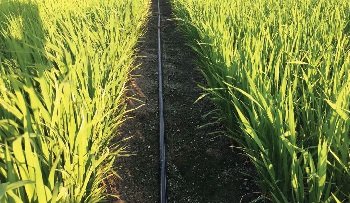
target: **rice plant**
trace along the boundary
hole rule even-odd
[[[207,81],[207,90],[221,111],[222,119],[226,125],[229,133],[243,148],[256,167],[261,185],[267,199],[276,202],[350,202],[350,50],[350,2],[343,0],[223,0],[219,1],[211,0],[173,0],[173,5],[177,18],[192,47],[198,54],[201,69]]]
[[[104,180],[113,174],[113,162],[124,151],[120,147],[109,142],[117,133],[118,128],[124,119],[125,109],[124,95],[125,85],[129,78],[129,73],[133,67],[134,49],[138,39],[143,34],[143,26],[148,16],[149,0],[91,0],[87,1],[77,0],[0,0],[0,202],[99,202],[106,198]]]

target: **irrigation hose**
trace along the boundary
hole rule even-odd
[[[164,113],[163,88],[163,81],[162,60],[161,38],[161,17],[160,0],[158,0],[158,68],[159,100],[159,126],[160,132],[159,130],[160,152],[160,202],[163,203],[167,203],[167,189],[166,168],[166,156],[165,135]]]

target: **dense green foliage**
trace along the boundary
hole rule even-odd
[[[123,95],[132,65],[135,44],[142,33],[143,25],[148,15],[149,0],[58,0],[0,0],[0,202],[36,202],[40,203],[55,202],[97,202],[106,197],[103,181],[112,173],[112,164],[122,149],[110,143],[123,119],[125,108]]]
[[[350,1],[342,0],[210,0],[173,0],[174,9],[184,32],[188,37],[191,45],[198,53],[201,69],[207,80],[207,88],[222,113],[222,117],[232,137],[241,145],[254,164],[260,176],[261,187],[266,193],[266,198],[276,202],[337,202],[350,200],[350,41],[349,35],[350,27]]]

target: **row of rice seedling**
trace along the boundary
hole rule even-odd
[[[173,6],[178,20],[192,47],[198,54],[201,69],[207,81],[207,90],[221,111],[222,120],[226,125],[229,133],[243,148],[254,164],[259,177],[259,182],[266,198],[274,202],[342,202],[350,200],[350,56],[349,52],[350,44],[350,1],[342,0],[220,0],[173,0]]]
[[[114,173],[113,166],[114,161],[123,150],[110,142],[117,132],[126,112],[124,98],[125,85],[129,78],[129,74],[133,66],[134,48],[143,31],[143,27],[149,12],[149,0],[58,0],[0,0],[0,202],[35,202],[39,203],[56,202],[97,202],[106,198],[104,180]]]

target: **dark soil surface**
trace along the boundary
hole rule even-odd
[[[158,202],[159,196],[159,141],[158,92],[158,75],[157,36],[157,6],[153,3],[148,25],[145,26],[146,34],[141,38],[138,49],[138,58],[135,64],[141,64],[138,68],[132,72],[133,78],[128,86],[130,90],[127,94],[137,99],[129,102],[129,109],[138,108],[129,114],[131,118],[125,122],[120,134],[128,140],[122,142],[126,149],[134,155],[128,157],[118,158],[116,165],[116,171],[122,180],[117,180],[116,191],[111,191],[117,194],[122,202],[135,203],[133,202],[147,203]]]
[[[161,7],[162,13],[162,31],[164,67],[164,84],[165,120],[168,166],[168,202],[189,202],[194,203],[211,202],[220,203],[249,202],[258,196],[253,194],[258,191],[251,177],[245,174],[255,174],[248,159],[242,155],[240,151],[234,148],[231,139],[215,132],[222,131],[221,125],[205,125],[212,120],[203,116],[215,108],[207,98],[194,104],[203,91],[196,84],[204,82],[196,63],[196,56],[186,44],[186,40],[178,29],[175,22],[172,18],[172,12],[169,1],[162,1]],[[126,137],[133,136],[124,143],[128,150],[136,154],[135,156],[120,158],[116,164],[116,169],[121,178],[116,186],[116,191],[122,201],[118,202],[137,202],[144,203],[159,202],[159,135],[157,67],[157,0],[153,0],[152,7],[152,14],[147,28],[147,32],[140,45],[139,55],[144,56],[137,61],[143,65],[132,73],[138,76],[130,83],[130,93],[142,101],[145,105],[129,114],[133,118],[125,122],[122,133]],[[130,109],[139,105],[139,101],[129,102]]]

